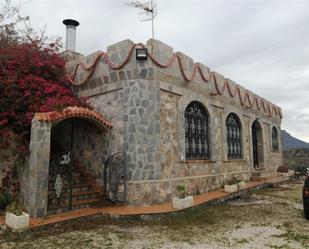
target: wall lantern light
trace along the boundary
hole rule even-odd
[[[137,48],[136,51],[136,60],[147,60],[148,56],[148,53],[147,48]]]

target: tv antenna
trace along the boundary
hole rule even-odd
[[[139,1],[130,1],[126,4],[135,8],[143,10],[141,11],[143,12],[139,12],[139,17],[140,21],[144,22],[147,21],[151,21],[152,23],[152,39],[154,39],[154,19],[157,15],[158,13],[157,9],[157,5],[154,0],[152,0],[147,2]]]

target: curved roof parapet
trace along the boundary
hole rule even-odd
[[[99,113],[86,108],[74,106],[69,106],[60,111],[54,111],[43,113],[35,113],[34,119],[35,118],[39,121],[52,123],[55,124],[65,119],[72,118],[83,118],[93,122],[95,124],[105,128],[112,128],[112,125],[110,121],[106,119],[103,115]]]
[[[135,48],[148,48],[151,53],[148,53],[149,60],[147,66],[154,68],[164,74],[189,83],[191,82],[201,84],[210,91],[210,96],[223,96],[237,99],[241,106],[245,108],[254,108],[259,111],[263,111],[267,116],[277,115],[282,119],[282,113],[281,108],[251,92],[247,89],[218,73],[210,70],[207,66],[198,62],[194,62],[192,58],[180,52],[174,52],[173,48],[160,41],[151,39],[145,45],[141,43],[134,43],[130,40],[125,40],[109,46],[106,52],[99,51],[88,56],[66,63],[66,75],[69,82],[75,86],[80,86],[92,79],[96,77],[102,78],[102,74],[107,74],[112,71],[123,70],[128,64],[128,69],[133,67],[136,68],[136,63],[134,59]]]

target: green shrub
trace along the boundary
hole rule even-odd
[[[13,215],[19,216],[23,214],[21,213],[25,210],[23,205],[19,202],[17,201],[15,201],[13,202],[6,207],[6,212],[9,212],[15,214]]]
[[[309,170],[307,166],[296,166],[294,169],[294,174],[299,175],[304,181],[305,176],[308,176],[309,174]]]
[[[187,191],[186,187],[183,185],[178,185],[176,188],[177,193],[177,197],[181,199],[185,198],[186,197],[188,192]]]
[[[287,165],[281,165],[283,166],[279,166],[277,169],[277,172],[282,173],[288,173],[289,169]]]
[[[228,179],[225,181],[226,186],[227,185],[231,185],[238,184],[241,180],[242,179],[235,177],[233,177]]]

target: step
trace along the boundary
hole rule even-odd
[[[72,179],[87,179],[85,180],[90,179],[94,178],[89,175],[87,175],[79,173],[78,174],[76,173],[72,173]],[[49,181],[53,180],[52,179],[51,180],[49,176]]]
[[[63,192],[61,197],[56,197],[53,184],[55,183],[49,179],[48,205],[48,215],[66,212],[69,211],[68,205],[69,203],[70,187],[72,190],[72,210],[83,208],[90,207],[102,201],[101,197],[102,189],[97,183],[95,179],[91,174],[87,172],[86,168],[82,167],[78,167],[74,166],[71,172],[72,179],[71,186],[68,184],[64,185]]]
[[[92,179],[89,177],[74,177],[71,181],[71,183],[74,189],[74,186],[89,185],[96,185],[96,181]],[[49,181],[49,188],[52,189],[53,189],[55,182]]]
[[[89,195],[99,195],[100,193],[100,191],[94,190],[90,190],[88,191],[72,192],[72,197],[75,197]],[[69,193],[67,191],[65,194],[59,197],[58,197],[55,195],[53,195],[49,194],[48,198],[49,200],[61,198],[67,198],[69,197]]]
[[[87,183],[76,183],[78,184],[73,184],[71,185],[72,191],[73,193],[78,192],[91,191],[89,190],[93,189],[93,184]],[[48,192],[50,194],[54,192],[54,186],[49,185]],[[69,185],[65,185],[63,188],[64,193],[65,192],[68,192],[70,188],[70,186]],[[98,191],[98,189],[95,190]]]
[[[258,181],[272,178],[277,178],[275,177],[281,176],[276,172],[272,171],[268,170],[269,171],[253,172],[252,171],[251,175],[250,179],[254,181]]]
[[[72,189],[81,188],[87,186],[89,187],[92,186],[90,183],[80,183],[76,184],[72,184],[71,186],[66,185],[64,187],[65,189],[69,189],[71,187]]]
[[[79,179],[88,180],[93,179],[93,177],[84,175],[77,175],[79,176],[75,175],[75,177],[73,174],[72,178],[75,179]]]
[[[98,203],[102,201],[101,199],[97,198],[92,198],[88,199],[78,200],[72,201],[72,209],[78,209],[76,208],[83,205],[87,205],[91,206]],[[57,206],[58,207],[48,207],[48,210],[63,209],[69,208],[68,207],[68,203],[66,202],[65,204]]]

